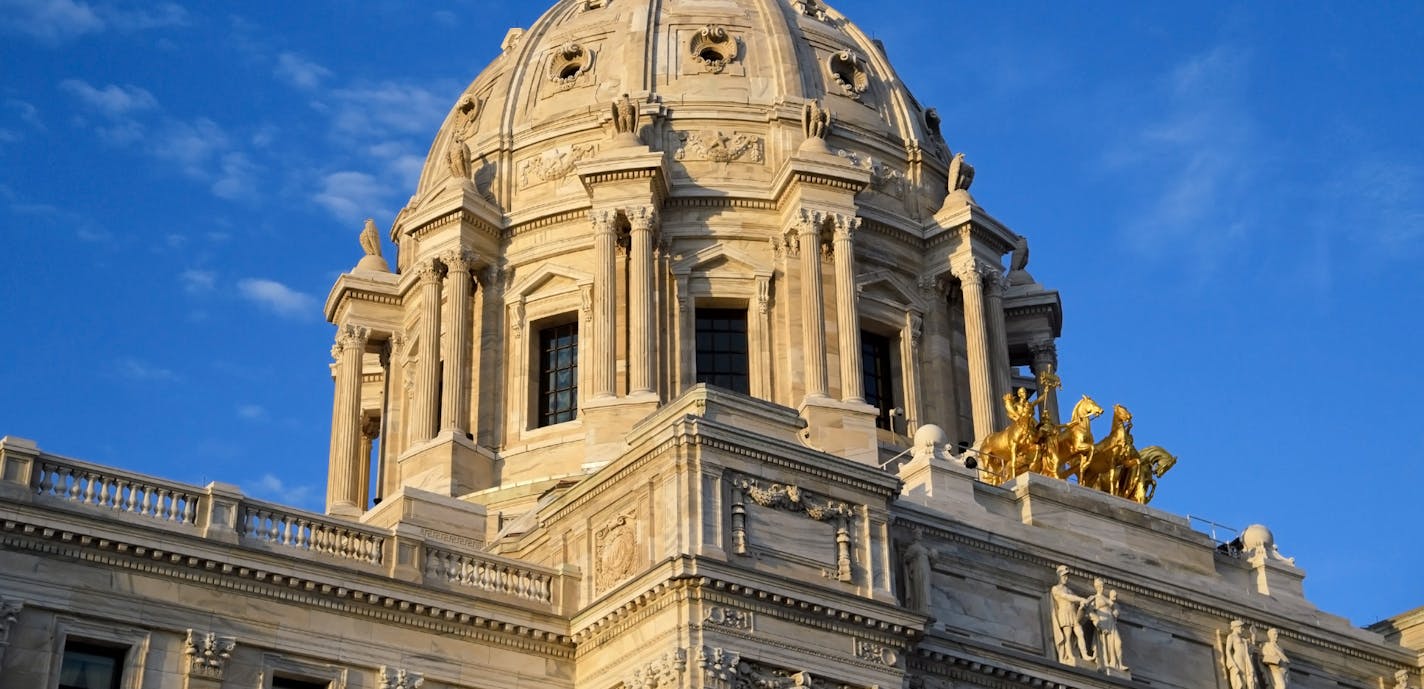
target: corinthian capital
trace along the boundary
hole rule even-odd
[[[998,268],[988,263],[973,257],[968,257],[951,262],[951,273],[962,282],[970,280],[980,281],[986,283],[999,280],[1001,272]]]
[[[432,284],[438,282],[441,276],[440,266],[433,260],[424,260],[417,264],[413,269],[419,280],[422,284]]]
[[[333,349],[334,356],[342,351],[354,348],[363,349],[369,337],[369,329],[363,326],[352,325],[348,324],[339,328],[336,338],[336,343]]]
[[[824,225],[828,215],[822,211],[804,208],[799,210],[799,215],[796,224],[796,228],[799,234],[813,234],[818,233]]]
[[[616,211],[604,209],[600,210],[593,210],[589,212],[589,218],[595,234],[610,234],[615,231]]]
[[[626,207],[623,212],[629,223],[631,230],[648,230],[656,226],[658,220],[656,207],[649,205]]]
[[[836,237],[849,239],[860,226],[863,221],[858,217],[845,214],[836,213],[830,215]]]
[[[478,255],[466,248],[462,248],[448,250],[440,255],[440,260],[450,272],[469,274],[474,264],[478,259]]]

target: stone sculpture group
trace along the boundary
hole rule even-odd
[[[1057,569],[1058,582],[1050,591],[1054,645],[1060,662],[1072,666],[1094,667],[1111,676],[1131,678],[1129,669],[1124,663],[1121,637],[1118,628],[1119,609],[1116,591],[1108,590],[1102,578],[1093,578],[1094,592],[1087,596],[1079,596],[1068,584],[1069,572],[1067,567],[1060,565]]]

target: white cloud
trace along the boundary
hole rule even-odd
[[[206,292],[214,288],[216,280],[216,274],[211,271],[196,269],[189,269],[182,272],[179,276],[185,291],[191,294]]]
[[[11,98],[5,100],[5,105],[6,109],[15,112],[17,117],[25,124],[34,129],[40,131],[47,131],[47,128],[40,116],[37,108],[32,103],[17,99]]]
[[[255,421],[262,420],[267,418],[267,410],[260,405],[252,404],[244,404],[237,407],[237,415],[244,420]]]
[[[376,207],[382,199],[390,194],[389,188],[367,173],[351,171],[342,171],[326,175],[321,181],[321,191],[313,197],[316,202],[324,207],[340,220],[358,222],[363,218],[378,215]]]
[[[212,192],[218,197],[231,200],[253,198],[257,193],[257,175],[259,168],[246,154],[238,152],[229,152],[222,155],[218,168],[218,177],[212,186]]]
[[[111,84],[100,88],[78,79],[66,79],[59,84],[60,89],[73,95],[86,105],[111,119],[120,119],[137,112],[156,109],[158,105],[157,101],[149,91],[132,85],[121,85]]]
[[[278,57],[275,73],[278,77],[302,89],[312,89],[320,85],[321,81],[331,75],[331,71],[325,67],[293,52],[283,52]]]
[[[1379,247],[1392,256],[1417,252],[1424,241],[1424,172],[1417,167],[1389,160],[1376,158],[1362,160],[1351,168],[1349,186],[1357,190],[1348,196],[1361,200],[1359,207],[1370,221],[1347,223],[1357,226],[1372,234]]]
[[[337,133],[374,140],[384,140],[394,134],[417,134],[425,136],[438,127],[454,102],[453,94],[439,94],[420,85],[382,82],[334,90],[331,95],[333,104],[333,125]]]
[[[171,370],[132,358],[124,358],[116,362],[113,372],[119,377],[141,382],[156,381],[165,382],[177,380],[177,375]]]
[[[224,131],[214,122],[205,118],[199,118],[191,122],[169,121],[154,138],[152,153],[156,156],[174,163],[187,175],[201,179],[211,179],[216,173],[214,159],[218,153],[229,147],[229,140]]]
[[[244,485],[244,491],[256,497],[306,509],[318,509],[305,503],[313,499],[314,489],[310,486],[295,486],[289,485],[273,474],[266,473],[256,483]]]
[[[302,317],[314,314],[317,308],[317,301],[309,295],[292,289],[277,281],[257,278],[248,278],[239,281],[237,285],[240,294],[247,299],[282,316],[289,317]]]
[[[87,35],[112,30],[124,33],[186,25],[188,21],[188,12],[182,7],[173,3],[154,4],[136,9],[122,9],[106,4],[97,4],[75,0],[0,0],[0,28],[8,32],[23,34],[47,44],[56,45]]]

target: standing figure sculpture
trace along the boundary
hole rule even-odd
[[[1275,627],[1267,630],[1267,641],[1260,646],[1260,659],[1267,673],[1271,685],[1269,689],[1288,689],[1288,673],[1290,661],[1279,645],[1278,640],[1279,632]]]
[[[1222,651],[1225,672],[1230,689],[1257,689],[1258,683],[1252,656],[1251,643],[1244,631],[1244,623],[1240,620],[1233,620],[1230,625],[1230,631],[1225,640]]]
[[[1091,661],[1095,658],[1087,649],[1082,626],[1083,607],[1088,600],[1075,594],[1068,585],[1068,567],[1061,565],[1057,568],[1058,583],[1050,589],[1054,644],[1060,663],[1076,667],[1082,661]]]
[[[1116,591],[1106,591],[1104,581],[1100,578],[1094,578],[1094,594],[1088,598],[1085,606],[1088,618],[1095,630],[1095,654],[1100,665],[1103,669],[1127,672],[1122,656],[1122,645],[1117,623],[1119,612],[1117,602]]]
[[[1034,419],[1034,408],[1041,408],[1042,396],[1030,402],[1026,389],[1019,387],[1016,392],[1004,395],[1003,402],[1010,424],[1007,428],[989,435],[980,444],[978,449],[982,464],[982,471],[987,475],[986,482],[1000,484],[1025,471],[1035,470],[1041,448],[1041,424]]]
[[[906,586],[904,593],[905,607],[915,612],[928,615],[931,609],[932,573],[932,561],[933,553],[923,542],[922,533],[917,528],[914,533],[915,539],[904,549],[903,556]]]

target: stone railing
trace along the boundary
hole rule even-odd
[[[71,460],[45,456],[35,463],[30,479],[30,487],[38,497],[104,508],[134,516],[183,525],[196,525],[202,493],[200,489],[158,479],[120,472]]]
[[[424,549],[424,578],[426,582],[441,581],[482,591],[545,603],[554,603],[554,582],[560,576],[556,570],[535,567],[528,564],[482,553],[460,553],[436,547],[427,543]]]
[[[0,437],[0,507],[28,504],[83,515],[96,522],[122,521],[134,526],[149,526],[221,543],[240,551],[258,551],[320,561],[412,583],[426,583],[455,592],[491,595],[543,611],[568,613],[577,603],[581,574],[575,567],[550,568],[426,539],[424,530],[398,522],[386,529],[252,499],[235,486],[215,482],[201,488],[87,463],[42,452],[27,440]],[[141,531],[131,531],[137,543],[147,538]]]
[[[353,560],[374,565],[382,565],[388,535],[379,530],[360,527],[351,523],[272,504],[245,499],[240,503],[236,529],[242,539],[267,545],[325,555],[338,559]]]

